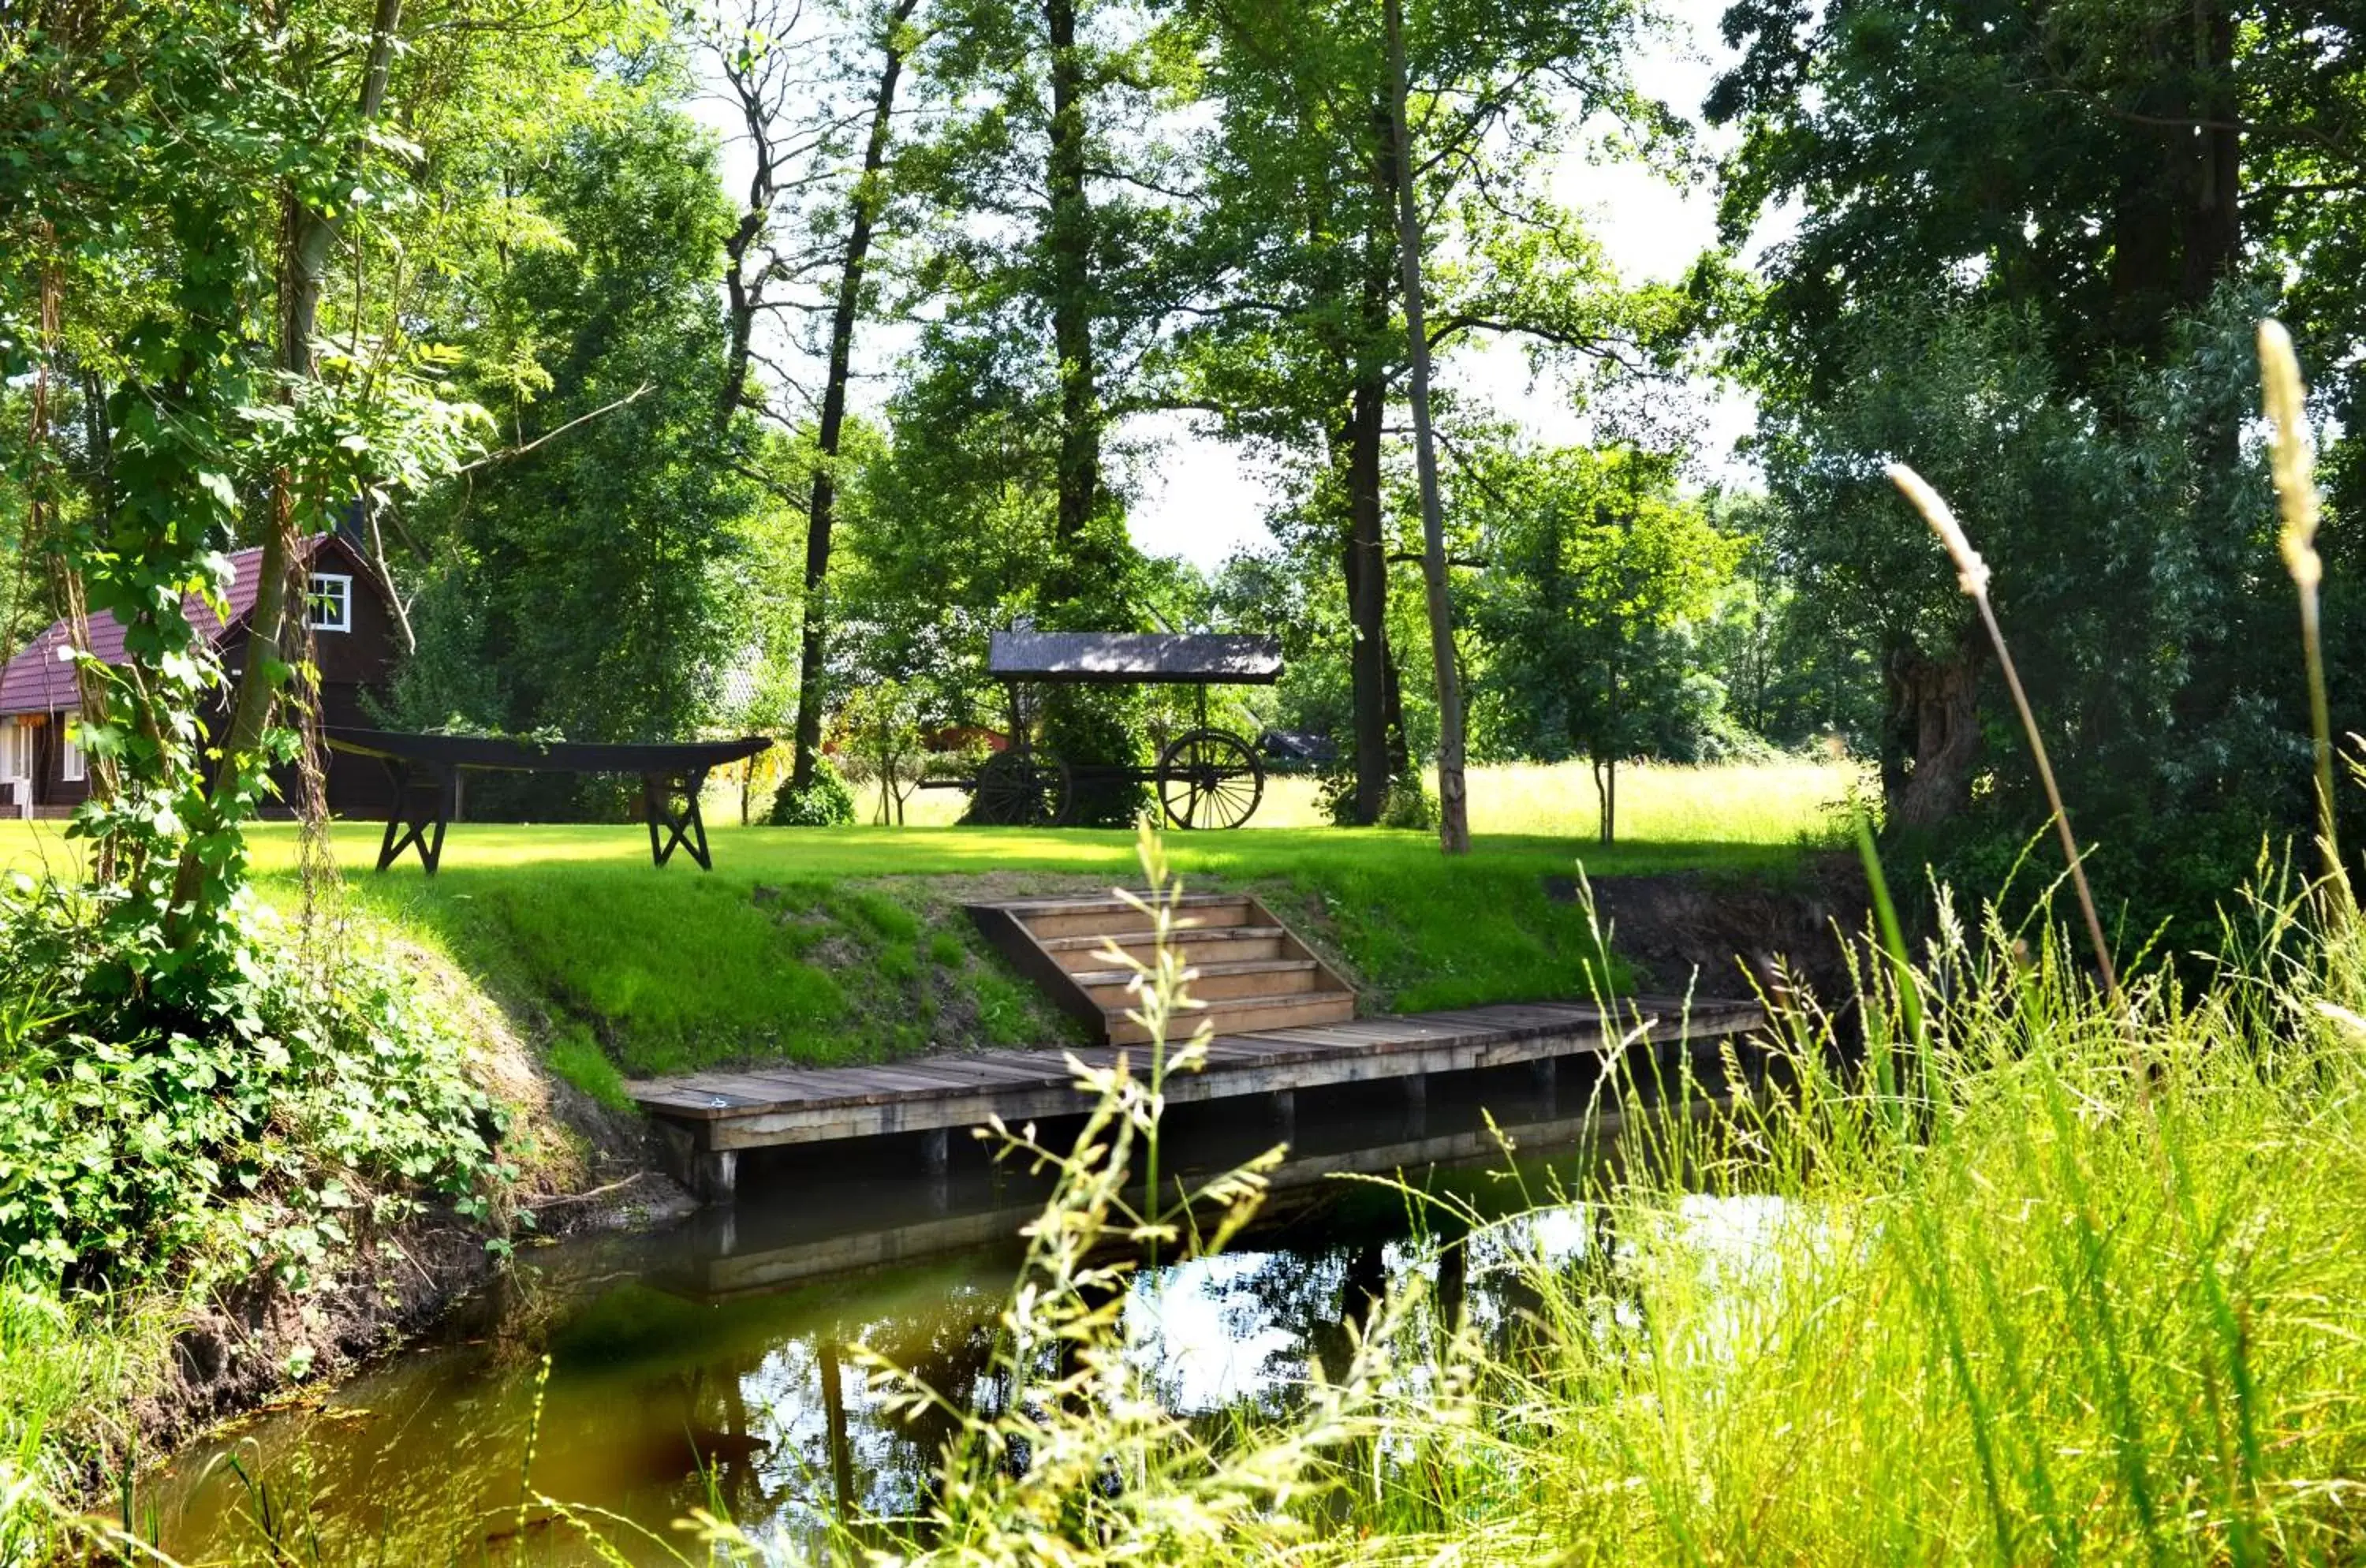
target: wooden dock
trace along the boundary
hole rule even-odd
[[[711,1210],[703,1226],[673,1232],[679,1253],[657,1276],[664,1287],[701,1302],[791,1289],[812,1280],[953,1257],[987,1248],[1017,1249],[1023,1227],[1043,1211],[1043,1191],[1037,1184],[996,1179],[981,1190],[974,1180],[961,1201],[926,1184],[848,1200],[839,1192],[817,1206]],[[1628,1116],[1615,1105],[1545,1113],[1530,1109],[1491,1124],[1435,1131],[1414,1127],[1346,1149],[1298,1152],[1269,1174],[1260,1221],[1285,1221],[1314,1205],[1341,1176],[1403,1177],[1418,1185],[1432,1168],[1509,1158],[1512,1151],[1577,1150],[1597,1170],[1625,1157],[1620,1143]],[[1170,1167],[1170,1177],[1201,1181],[1233,1160]],[[1732,1101],[1722,1097],[1697,1100],[1686,1112],[1696,1122],[1721,1113]]]
[[[941,1055],[877,1066],[715,1072],[631,1083],[628,1091],[660,1131],[674,1173],[701,1199],[714,1203],[732,1199],[740,1151],[922,1132],[928,1165],[941,1170],[949,1132],[975,1126],[998,1114],[1008,1123],[1085,1111],[1090,1106],[1060,1050],[1045,1049]],[[1270,1096],[1268,1112],[1286,1133],[1296,1090],[1401,1079],[1409,1097],[1422,1094],[1427,1076],[1618,1052],[1634,1046],[1702,1046],[1762,1027],[1764,1014],[1755,1003],[1648,998],[1620,999],[1612,1017],[1589,1002],[1508,1004],[1219,1035],[1211,1043],[1205,1070],[1169,1078],[1166,1097],[1173,1103]],[[1098,1045],[1070,1052],[1089,1066],[1107,1066],[1122,1051],[1141,1065],[1146,1047]]]

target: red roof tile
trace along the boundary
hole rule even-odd
[[[0,716],[72,710],[78,702],[72,664],[60,655],[69,642],[63,620],[45,630],[0,670]],[[260,547],[231,554],[231,581],[225,597],[231,618],[222,622],[197,594],[186,596],[183,606],[192,624],[208,642],[218,644],[229,630],[245,620],[253,609],[259,587]],[[122,625],[110,614],[93,619],[90,630],[92,652],[111,666],[127,662]],[[328,535],[309,536],[302,546],[308,556]]]

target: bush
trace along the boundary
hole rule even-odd
[[[1383,800],[1378,826],[1385,828],[1413,830],[1431,830],[1438,827],[1440,807],[1419,776],[1410,776],[1392,781]]]
[[[97,899],[20,875],[0,890],[0,1267],[14,1265],[73,1287],[132,1283],[175,1270],[186,1280],[271,1268],[299,1281],[368,1228],[401,1223],[433,1201],[482,1220],[507,1173],[495,1154],[504,1115],[466,1075],[467,1046],[413,1001],[398,966],[377,953],[344,951],[324,976],[299,961],[292,939],[266,915],[250,916],[236,980],[199,1016],[167,1017],[139,1001],[103,995],[101,976],[119,963],[102,937]]]
[[[1403,774],[1391,782],[1374,825],[1386,828],[1414,830],[1434,829],[1439,821],[1439,808],[1420,773]],[[1356,779],[1351,770],[1332,769],[1318,775],[1316,807],[1334,826],[1356,826]]]
[[[832,827],[851,825],[856,821],[857,808],[852,792],[828,758],[816,757],[813,783],[802,789],[784,784],[775,795],[765,820],[777,827]]]
[[[1061,688],[1047,700],[1036,745],[1039,756],[1064,758],[1075,771],[1069,826],[1129,829],[1152,804],[1152,794],[1145,784],[1095,770],[1142,768],[1150,757],[1149,740],[1142,727],[1140,694],[1108,689]]]

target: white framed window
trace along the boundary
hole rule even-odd
[[[62,782],[84,782],[86,776],[86,767],[84,754],[78,739],[79,716],[77,713],[65,714],[60,728],[60,775]]]
[[[307,626],[314,630],[344,633],[352,630],[352,576],[345,574],[312,573],[309,580],[307,603],[308,608]]]
[[[30,760],[32,730],[10,718],[0,718],[0,781],[28,777],[31,772]]]

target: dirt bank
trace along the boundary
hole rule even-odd
[[[1778,878],[1741,878],[1700,873],[1604,878],[1591,884],[1596,913],[1612,951],[1632,965],[1638,989],[1652,993],[1750,996],[1753,987],[1772,989],[1779,975],[1831,1005],[1853,993],[1840,933],[1864,931],[1870,906],[1861,869],[1852,855],[1837,853],[1812,857],[1793,874]],[[1573,878],[1556,878],[1549,889],[1557,899],[1576,900],[1581,895]]]

